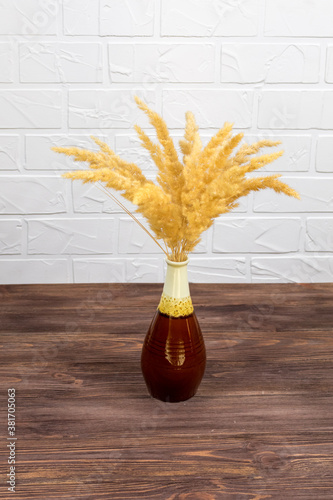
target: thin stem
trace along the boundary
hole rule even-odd
[[[168,258],[168,254],[158,242],[154,237],[145,227],[125,206],[109,191],[101,184],[99,182],[95,185],[102,191],[103,191],[124,210],[127,214],[131,216],[136,223],[149,235],[165,254]]]
[[[168,247],[164,238],[163,237],[163,242],[165,246],[166,252],[165,251],[166,255],[170,255],[168,253]]]

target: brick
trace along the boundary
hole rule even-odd
[[[102,82],[102,44],[94,43],[25,43],[20,45],[20,82],[48,82],[52,83],[67,82]]]
[[[243,142],[251,144],[263,139],[269,139],[273,141],[281,141],[281,145],[273,148],[262,148],[258,154],[268,154],[281,149],[284,151],[283,156],[259,170],[262,172],[295,172],[308,171],[310,167],[312,140],[311,135],[281,135],[274,132],[272,133],[264,133],[260,135],[245,135]]]
[[[333,5],[331,0],[310,1],[308,0],[266,0],[266,11],[264,33],[267,36],[296,37],[328,37],[333,36],[333,25],[332,21],[333,13]]]
[[[0,138],[0,170],[17,170],[19,163],[19,135],[2,135]]]
[[[136,222],[129,218],[121,218],[119,221],[119,235],[118,252],[121,254],[139,254],[143,253],[156,254],[162,254],[162,250],[158,246],[150,237]],[[142,224],[149,230],[147,222],[140,217],[139,219]],[[163,246],[163,242],[159,241]]]
[[[236,0],[232,2],[225,2],[218,0],[210,0],[203,2],[199,0],[162,0],[161,29],[162,36],[181,36],[185,37],[196,36],[257,36],[258,30],[259,4],[258,0]]]
[[[251,264],[252,282],[257,283],[263,282],[268,283],[291,283],[289,282],[302,283],[333,282],[333,257],[305,257],[301,256],[297,257],[252,258]]]
[[[31,135],[27,134],[25,138],[25,168],[29,170],[65,170],[86,169],[86,163],[82,162],[76,162],[70,157],[52,151],[51,147],[76,147],[93,151],[98,151],[99,149],[90,136],[80,135],[65,135],[61,134],[53,135]],[[100,139],[106,142],[106,136],[99,135]]]
[[[260,97],[258,123],[258,128],[279,129],[310,129],[314,128],[321,129],[333,129],[333,91],[312,90],[301,90],[287,91],[275,90],[273,91],[263,91]]]
[[[279,180],[286,183],[297,190],[301,197],[301,201],[283,194],[278,194],[270,189],[263,190],[254,194],[253,210],[256,212],[268,212],[272,213],[277,212],[333,212],[333,178],[291,178],[283,177]]]
[[[121,254],[140,254],[145,253],[163,255],[162,251],[154,241],[134,220],[129,217],[127,218],[120,218],[119,223],[119,237],[118,252]],[[197,246],[194,251],[195,253],[206,252],[207,250],[207,235],[205,232],[202,236],[202,241]],[[141,217],[139,217],[140,222],[149,230],[149,226],[146,220]],[[159,244],[165,249],[163,242],[159,240]]]
[[[247,128],[251,127],[252,122],[253,104],[253,92],[233,90],[201,89],[202,90],[183,89],[185,90],[168,90],[163,92],[163,115],[169,127],[174,128],[184,128],[185,118],[185,113],[190,110],[194,113],[199,127],[206,128],[221,128],[225,121],[233,122],[236,127]]]
[[[155,4],[154,0],[137,0],[134,2],[126,2],[119,0],[101,0],[100,7],[100,36],[152,36],[154,29],[154,12]]]
[[[213,237],[213,252],[226,253],[278,253],[298,251],[299,249],[301,224],[299,219],[291,219],[286,218],[282,219],[272,218],[229,218],[215,222]]]
[[[215,73],[215,46],[210,44],[123,44],[113,43],[109,45],[109,68],[111,81],[116,82],[187,82],[214,82]]]
[[[28,129],[35,128],[61,128],[62,98],[59,90],[0,90],[0,105],[1,127],[5,129],[20,128]]]
[[[80,181],[72,182],[72,192],[74,212],[79,213],[124,213],[121,207],[109,197],[103,189],[94,184],[82,184]],[[136,207],[126,200],[118,193],[113,193],[129,211],[135,212]]]
[[[326,59],[325,81],[328,83],[333,83],[333,46],[331,45],[332,46],[328,46],[327,50]]]
[[[69,92],[69,126],[72,128],[132,128],[135,123],[147,125],[143,112],[139,110],[134,100],[134,95],[138,95],[141,97],[142,92],[134,90],[130,91],[126,90],[74,90]],[[155,92],[147,91],[143,97],[145,102],[155,110]]]
[[[333,172],[333,136],[318,137],[317,143],[316,156],[316,170],[319,172]]]
[[[308,218],[306,222],[306,232],[305,247],[306,251],[332,252],[333,246],[333,218],[328,217],[326,218]]]
[[[83,259],[77,258],[73,258],[74,274],[74,283],[124,283],[122,282],[152,283],[163,282],[162,260],[159,258],[144,258],[140,257],[135,259],[113,258],[109,259],[101,258],[97,259],[87,258]],[[159,297],[156,297],[156,307],[158,304]]]
[[[99,35],[99,2],[88,0],[63,0],[63,14],[64,34],[69,36],[80,35]]]
[[[10,220],[0,220],[0,254],[20,254],[22,250],[22,222],[19,220],[12,219]]]
[[[5,0],[0,0],[0,34],[7,35],[56,35],[56,23],[59,11],[59,6],[57,0],[15,0],[11,1]]]
[[[0,259],[0,284],[11,284],[60,283],[65,283],[69,282],[69,274],[67,261],[64,259],[40,259],[5,259],[7,260]]]
[[[244,258],[216,258],[191,256],[188,268],[189,281],[197,283],[238,283],[246,281],[246,264]]]
[[[237,43],[222,45],[221,58],[221,82],[232,82],[245,84],[250,83],[315,83],[319,81],[320,51],[320,45],[268,44],[260,43],[260,44]]]
[[[113,249],[114,219],[50,219],[28,220],[28,254],[111,254]]]
[[[13,214],[32,214],[55,213],[62,213],[67,211],[65,189],[64,183],[66,180],[53,177],[43,177],[39,176],[38,178],[30,176],[2,176],[0,184],[0,213]]]
[[[0,82],[9,83],[13,82],[13,78],[14,62],[15,62],[14,57],[13,44],[9,43],[0,43]]]

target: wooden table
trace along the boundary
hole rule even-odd
[[[29,285],[0,287],[1,400],[1,498],[18,500],[85,499],[253,500],[276,499],[320,500],[333,498],[333,284],[191,285],[192,298],[206,342],[207,356],[206,372],[196,397],[181,403],[163,403],[149,397],[140,370],[140,356],[142,343],[160,296],[162,285],[143,284],[71,285]],[[7,388],[16,389],[16,493],[10,493],[3,485],[8,472]]]

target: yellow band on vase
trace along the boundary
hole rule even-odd
[[[174,298],[162,293],[161,299],[158,308],[160,312],[169,316],[176,317],[187,316],[193,313],[194,309],[192,303],[191,297],[189,296],[182,298]]]

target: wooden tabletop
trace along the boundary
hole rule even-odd
[[[182,403],[163,403],[149,396],[140,370],[140,357],[143,340],[158,303],[162,288],[162,284],[71,285],[12,285],[0,287],[0,295],[1,471],[1,498],[18,500],[85,499],[251,500],[282,499],[316,500],[333,499],[333,284],[265,284],[191,285],[192,298],[206,343],[207,365],[203,380],[195,397]],[[7,391],[15,388],[16,419],[15,444],[15,494],[8,491],[4,483],[9,473],[8,457],[10,451],[7,424]]]

